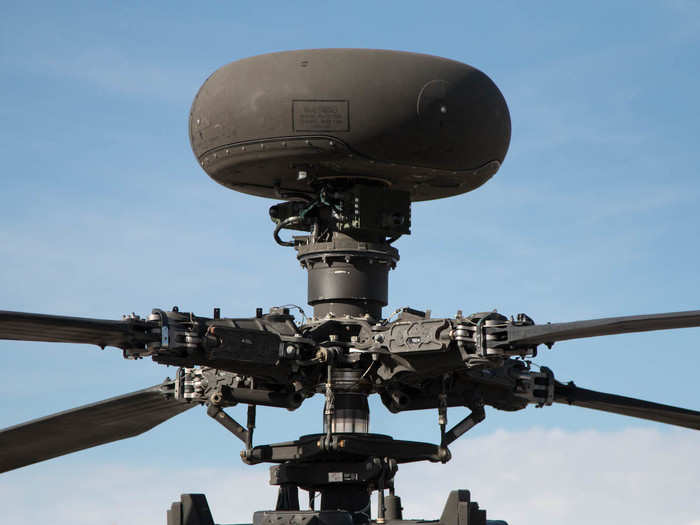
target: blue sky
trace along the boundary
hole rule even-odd
[[[414,205],[412,235],[397,242],[402,259],[390,278],[390,304],[385,313],[404,305],[432,309],[434,316],[496,308],[507,315],[525,312],[540,323],[619,315],[699,309],[700,163],[700,4],[694,1],[561,3],[365,2],[346,3],[151,3],[2,3],[0,21],[0,156],[0,309],[112,318],[174,305],[204,315],[218,305],[227,316],[252,316],[255,307],[305,302],[306,279],[292,252],[273,243],[267,209],[273,202],[236,193],[214,184],[197,165],[188,144],[187,117],[193,96],[211,71],[232,60],[276,50],[322,47],[386,48],[429,53],[463,61],[482,69],[497,83],[509,105],[513,128],[510,151],[500,172],[485,186],[465,196]],[[173,371],[145,362],[123,362],[118,351],[79,346],[1,342],[5,368],[0,388],[0,427],[154,384]],[[558,378],[592,388],[698,409],[697,380],[700,328],[559,343],[535,360],[552,368]],[[6,474],[0,481],[19,488],[51,470],[58,477],[104,465],[135,465],[169,473],[178,457],[199,465],[240,470],[238,444],[201,412],[192,411],[144,436]],[[525,436],[535,428],[618,436],[633,430],[700,445],[693,432],[570,407],[553,407],[504,415],[492,410],[470,439],[487,439],[496,431]],[[320,427],[320,399],[291,414],[262,410],[257,442],[289,439]],[[372,429],[407,438],[433,440],[438,436],[435,413],[390,415],[379,405],[373,411]],[[205,438],[210,447],[191,446]]]

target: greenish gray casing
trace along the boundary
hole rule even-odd
[[[332,178],[371,179],[410,193],[413,201],[445,197],[470,191],[483,184],[497,171],[505,156],[510,141],[510,117],[504,98],[495,84],[483,72],[460,62],[428,55],[396,51],[361,49],[317,49],[273,53],[239,60],[221,67],[208,78],[193,101],[190,117],[191,146],[201,166],[214,180],[232,189],[259,196],[279,198],[287,192],[310,191],[316,182]]]

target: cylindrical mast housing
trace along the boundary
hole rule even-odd
[[[388,303],[388,273],[394,267],[399,258],[398,251],[385,242],[366,242],[358,241],[349,236],[336,232],[330,242],[310,242],[297,245],[298,258],[303,266],[308,272],[308,301],[314,308],[314,318],[353,316],[362,316],[367,315],[376,320],[381,318],[382,307]]]
[[[369,408],[366,394],[355,392],[339,392],[334,395],[334,403],[333,414],[331,418],[331,433],[369,433]],[[324,420],[324,433],[328,431],[326,422]]]

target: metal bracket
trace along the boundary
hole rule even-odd
[[[189,402],[202,402],[205,389],[205,381],[202,368],[190,368],[182,367],[177,370],[175,385],[175,397]]]
[[[526,370],[516,374],[516,378],[517,382],[514,395],[524,399],[529,403],[535,404],[539,407],[552,405],[554,398],[554,374],[548,367],[540,367],[540,372],[534,372]]]
[[[247,428],[245,428],[224,411],[221,407],[211,404],[207,410],[207,414],[227,429],[243,442],[246,446],[245,451],[241,453],[241,457],[245,461],[249,458],[252,448],[253,432],[255,427],[256,409],[256,405],[249,405],[247,415]]]
[[[210,405],[207,410],[207,414],[223,426],[232,433],[244,443],[247,445],[249,438],[248,431],[224,411],[221,407],[214,405]]]
[[[160,309],[152,309],[152,316],[157,316],[160,322],[160,329],[161,335],[160,348],[166,350],[170,348],[170,338],[168,316],[164,310]]]
[[[485,419],[485,412],[482,405],[476,405],[472,407],[472,412],[453,427],[444,435],[444,446],[449,445],[469,430]]]

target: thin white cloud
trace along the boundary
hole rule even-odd
[[[410,465],[401,467],[396,482],[397,492],[402,498],[406,517],[438,518],[450,489],[467,488],[492,519],[503,519],[514,525],[567,523],[573,525],[634,523],[638,525],[665,523],[677,525],[697,525],[700,521],[700,502],[696,493],[700,483],[700,437],[694,432],[629,429],[616,432],[544,430],[532,429],[516,432],[502,430],[474,439],[464,439],[453,447],[453,460],[446,465]],[[34,466],[5,474],[0,479],[0,501],[5,522],[19,525],[49,522],[55,525],[82,525],[102,523],[111,525],[164,523],[164,510],[183,492],[206,492],[216,522],[235,523],[251,522],[253,510],[272,508],[276,498],[275,490],[267,485],[268,476],[266,467],[246,468],[225,458],[223,466],[193,464],[184,450],[182,456],[174,459],[172,468],[157,468],[126,463],[72,467],[58,462]]]
[[[689,524],[700,517],[700,503],[695,495],[700,481],[699,436],[689,431],[665,432],[643,429],[630,429],[616,432],[544,430],[535,429],[521,432],[498,431],[487,436],[461,442],[453,450],[454,460],[443,468],[412,466],[402,469],[396,488],[406,496],[406,508],[412,516],[434,516],[451,488],[470,488],[474,497],[493,519],[504,519],[516,525],[565,523],[569,525],[634,523],[639,524],[666,523]],[[421,482],[404,482],[407,477]]]

